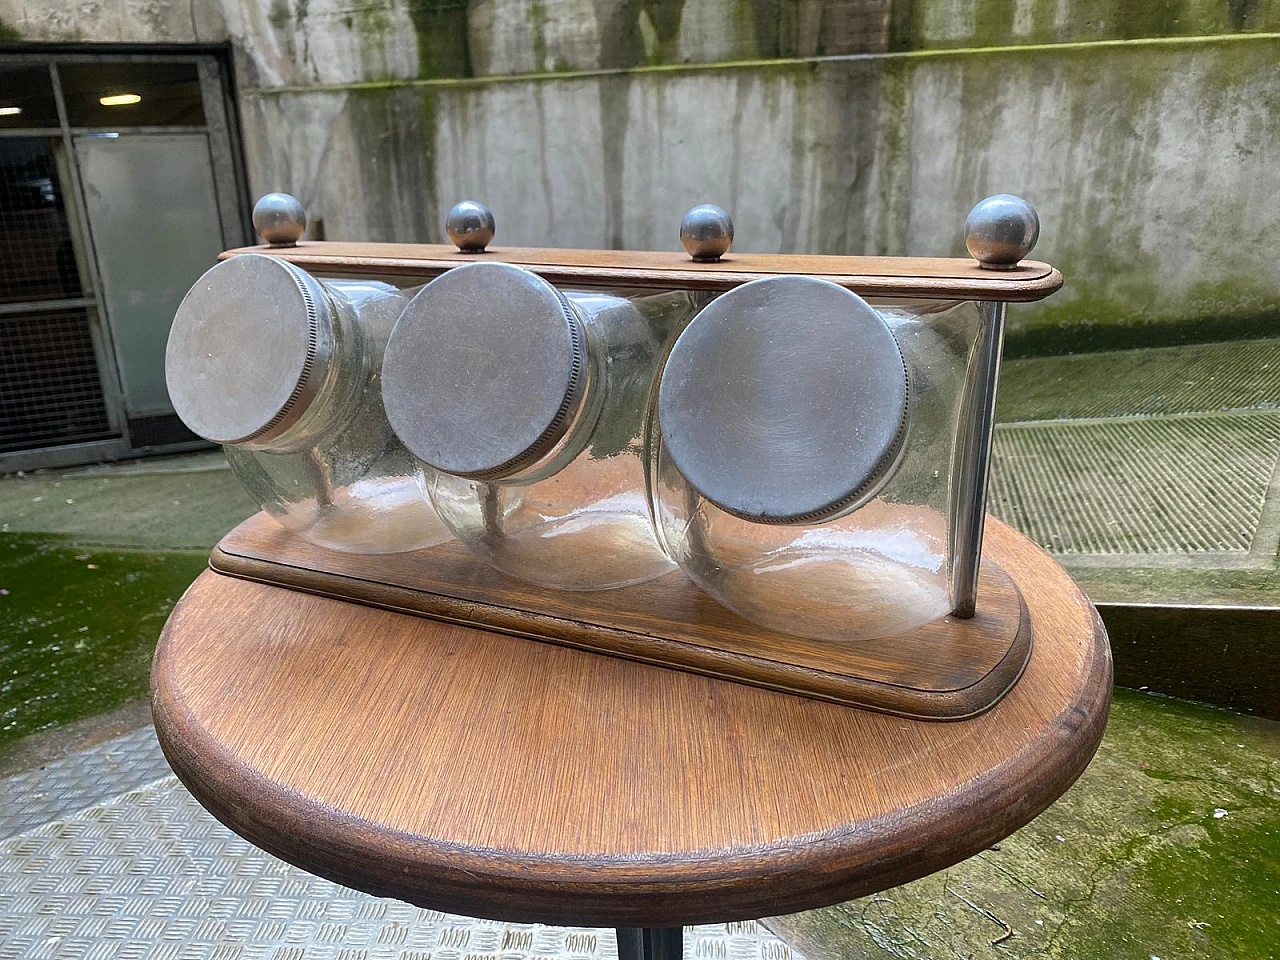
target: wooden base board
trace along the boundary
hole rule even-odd
[[[677,571],[640,585],[593,593],[552,591],[515,581],[489,567],[456,542],[410,553],[375,556],[328,552],[291,535],[263,513],[236,527],[216,548],[209,562],[215,571],[245,579],[520,636],[854,706],[923,719],[961,719],[981,713],[997,703],[1019,678],[1031,653],[1032,628],[1019,587],[993,556],[983,561],[977,616],[969,620],[944,617],[913,630],[874,640],[840,643],[803,639],[758,627],[724,608]]]

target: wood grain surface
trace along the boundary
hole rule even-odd
[[[638,585],[600,592],[551,591],[506,577],[454,542],[411,553],[372,556],[327,551],[290,534],[266,514],[258,514],[232,531],[213,553],[210,566],[222,573],[324,595],[442,619],[814,697],[918,718],[961,719],[989,709],[1015,682],[1025,666],[1033,640],[1030,622],[1016,585],[990,560],[981,571],[979,615],[965,621],[946,617],[904,633],[873,640],[840,644],[791,636],[757,626],[720,605],[678,571]]]
[[[493,247],[481,254],[466,254],[449,245],[303,241],[294,247],[257,246],[233,249],[222,254],[221,259],[245,253],[259,253],[279,257],[322,275],[388,277],[423,282],[461,264],[486,260],[518,264],[562,286],[668,288],[723,291],[751,280],[778,274],[805,274],[832,281],[863,296],[1005,301],[1036,301],[1055,293],[1063,284],[1062,274],[1044,262],[1026,260],[1010,271],[984,269],[971,259],[827,256],[815,255],[731,254],[716,263],[700,263],[679,252],[637,251],[601,251],[541,248]]]
[[[442,910],[515,921],[624,926],[669,926],[773,915],[837,902],[913,880],[978,852],[1028,821],[1061,794],[1083,770],[1101,738],[1110,700],[1111,660],[1104,630],[1085,596],[1043,551],[1005,526],[988,523],[986,549],[1021,587],[1038,638],[1025,674],[1006,698],[982,716],[954,723],[916,721],[206,573],[177,606],[156,650],[151,681],[158,738],[175,770],[200,801],[230,828],[277,856],[348,886]]]

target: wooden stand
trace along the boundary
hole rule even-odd
[[[373,556],[328,552],[289,534],[262,513],[233,530],[214,552],[210,565],[220,573],[352,601],[841,703],[924,719],[961,719],[987,710],[1009,691],[1025,667],[1032,645],[1032,627],[1018,587],[994,559],[983,565],[978,616],[967,620],[945,617],[908,632],[874,640],[843,643],[808,640],[757,627],[719,605],[678,572],[641,585],[600,592],[565,592],[544,590],[502,576],[455,543],[413,553]]]
[[[319,276],[370,277],[401,282],[426,282],[460,264],[494,260],[519,265],[558,285],[576,287],[675,289],[724,291],[752,280],[784,274],[801,274],[822,278],[867,297],[897,297],[1006,302],[1040,301],[1062,287],[1063,275],[1049,264],[1027,259],[1007,271],[983,269],[973,259],[951,258],[753,254],[732,252],[715,262],[694,262],[684,253],[672,251],[636,251],[493,247],[477,253],[462,252],[451,245],[302,241],[291,247],[252,246],[225,251],[220,260],[244,254],[265,254],[287,260]]]
[[[708,677],[204,573],[174,610],[154,656],[152,699],[158,737],[174,769],[200,802],[233,830],[279,857],[347,886],[437,909],[511,921],[661,928],[768,916],[827,905],[911,881],[979,852],[1035,817],[1081,774],[1103,734],[1110,696],[1111,664],[1106,636],[1093,608],[1063,570],[1036,545],[999,523],[987,522],[986,549],[1021,589],[1037,641],[1024,675],[1003,700],[981,716],[952,724],[909,720]],[[649,931],[650,956],[666,956],[675,937]]]

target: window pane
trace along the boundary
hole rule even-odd
[[[57,127],[59,123],[48,67],[42,65],[10,65],[0,66],[0,129],[47,127]]]
[[[119,127],[185,125],[203,125],[205,121],[197,69],[195,63],[85,63],[81,64],[59,64],[58,69],[70,125],[74,127]]]
[[[52,138],[0,138],[0,303],[76,298],[81,295],[80,281],[55,153],[60,144]]]

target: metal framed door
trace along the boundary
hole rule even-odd
[[[225,61],[208,53],[150,55],[95,53],[0,56],[0,371],[0,472],[115,458],[202,445],[175,417],[164,387],[163,353],[170,320],[183,294],[223,248],[246,243],[250,235],[248,198]]]

